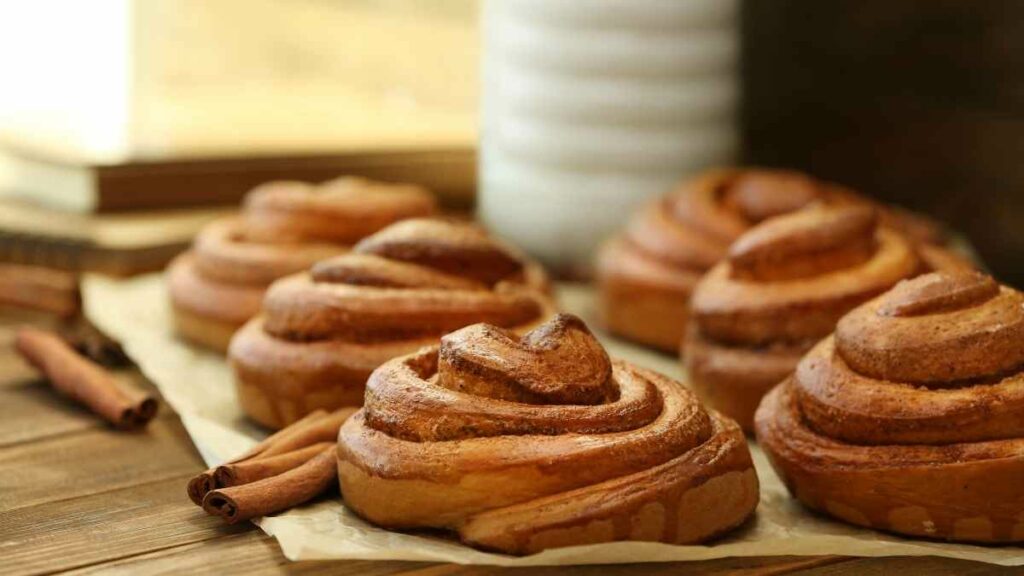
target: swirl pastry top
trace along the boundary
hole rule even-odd
[[[578,317],[561,315],[521,338],[495,326],[476,324],[443,337],[441,344],[389,362],[374,372],[367,384],[365,407],[341,429],[338,448],[341,488],[347,505],[372,522],[392,528],[434,527],[450,529],[471,545],[518,554],[554,547],[626,539],[685,543],[703,540],[738,525],[751,514],[758,500],[757,482],[744,437],[733,422],[703,408],[693,395],[674,381],[623,362],[612,361]]]
[[[316,185],[294,181],[280,181],[267,183],[252,190],[245,198],[244,205],[249,236],[254,239],[276,242],[289,240],[310,241],[327,241],[339,244],[352,244],[392,223],[403,219],[428,215],[437,210],[434,198],[426,189],[414,185],[377,182],[357,177],[342,177]]]
[[[692,300],[692,317],[686,362],[695,386],[710,404],[734,417],[747,428],[752,427],[753,413],[762,395],[793,370],[801,355],[819,339],[831,333],[840,317],[852,308],[916,273],[919,263],[909,242],[892,230],[878,226],[876,213],[869,206],[851,206],[814,208],[771,219],[750,230],[730,247],[728,258],[711,270],[696,288]]]
[[[624,232],[603,247],[598,258],[598,273],[603,321],[611,332],[672,352],[678,351],[687,320],[690,294],[704,272],[726,257],[729,245],[750,227],[768,218],[797,210],[818,202],[835,203],[850,195],[831,185],[802,174],[788,171],[723,169],[710,171],[684,184],[668,195],[645,204],[631,219]]]
[[[898,231],[915,244],[929,269],[963,268],[971,265],[940,245],[943,240],[942,228],[925,217],[894,207],[880,205],[857,193],[836,184],[815,179],[799,172],[757,169],[720,169],[707,172],[665,196],[646,203],[633,217],[622,234],[605,245],[597,261],[601,316],[608,329],[616,334],[670,351],[679,350],[689,313],[688,300],[702,274],[728,256],[729,246],[750,228],[772,218],[814,206],[860,206],[874,208],[882,225]]]
[[[169,269],[170,290],[179,331],[191,339],[224,350],[232,333],[259,310],[265,287],[278,278],[307,269],[316,262],[345,252],[356,241],[399,219],[429,215],[435,211],[435,202],[429,192],[414,186],[377,183],[357,178],[341,178],[318,185],[283,181],[266,183],[251,191],[246,197],[242,214],[211,222],[198,234],[190,251],[176,259]]]
[[[853,523],[919,536],[981,542],[1024,541],[1024,381],[1024,295],[977,272],[933,273],[900,283],[894,289],[852,311],[839,322],[834,336],[821,341],[800,363],[795,373],[768,396],[756,415],[758,436],[792,491],[806,504]]]
[[[293,241],[265,242],[254,241],[248,232],[245,216],[225,218],[215,221],[204,227],[194,240],[192,250],[197,272],[210,279],[226,283],[265,286],[280,277],[306,269],[315,262],[344,252],[347,247],[323,242],[297,242]]]
[[[540,291],[546,280],[539,268],[528,266],[476,225],[415,218],[394,225],[358,243],[351,253],[317,263],[307,272],[283,279],[270,288],[263,303],[263,328],[271,335],[292,340],[348,339],[357,343],[437,336],[480,320],[508,327],[530,323],[545,313]]]
[[[541,269],[472,224],[445,220],[411,219],[393,225],[361,241],[349,253],[316,263],[307,271],[281,279],[270,287],[263,302],[262,315],[245,326],[232,342],[230,354],[240,386],[256,389],[276,399],[277,413],[250,405],[258,420],[275,426],[293,419],[311,409],[361,404],[364,382],[371,371],[386,360],[435,342],[442,334],[482,321],[513,329],[526,329],[554,313],[547,277]],[[314,390],[320,390],[336,405],[310,406],[302,402]]]
[[[343,177],[317,185],[302,182],[276,181],[260,185],[247,194],[241,216],[218,220],[205,227],[194,241],[193,252],[198,272],[210,279],[227,283],[265,286],[280,277],[304,270],[317,261],[342,253],[352,244],[398,220],[432,214],[436,208],[434,199],[426,190],[410,185],[378,183],[356,177]]]
[[[713,266],[725,256],[730,244],[752,226],[768,218],[798,210],[814,202],[830,199],[834,195],[828,185],[796,172],[760,170],[717,170],[688,182],[671,194],[650,203],[631,220],[625,232],[626,239],[638,250],[667,264],[699,273]]]

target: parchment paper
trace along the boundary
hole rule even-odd
[[[708,559],[731,556],[792,555],[818,555],[829,554],[859,556],[935,555],[1007,565],[1024,565],[1024,547],[986,547],[911,540],[848,526],[806,511],[791,499],[757,447],[751,446],[761,483],[761,502],[755,519],[741,530],[708,546],[685,546],[625,542],[551,550],[523,558],[480,552],[443,537],[391,532],[371,526],[348,511],[337,498],[255,521],[265,532],[277,538],[286,557],[292,560],[369,559],[433,561],[514,566],[648,562]],[[253,445],[265,432],[246,420],[237,406],[229,368],[220,356],[192,348],[173,337],[164,285],[160,274],[123,281],[92,275],[84,280],[85,308],[90,321],[123,344],[128,353],[176,411],[208,464],[215,465]],[[598,333],[611,354],[680,378],[680,368],[675,358],[641,349]],[[588,320],[592,317],[592,291],[579,285],[559,286],[561,307]]]

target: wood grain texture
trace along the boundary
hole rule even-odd
[[[811,568],[797,573],[809,576],[840,576],[854,574],[865,576],[886,576],[896,574],[927,574],[933,576],[980,576],[1024,574],[1024,567],[1005,567],[954,559],[931,557],[891,557],[887,558],[854,558],[837,565],[828,565]]]
[[[54,501],[0,513],[0,533],[5,534],[4,573],[22,574],[62,570],[98,564],[111,560],[223,537],[248,531],[247,526],[227,527],[217,519],[197,512],[185,499],[183,486],[190,474],[180,474],[166,479],[80,497]]]
[[[285,559],[275,541],[248,523],[230,528],[201,512],[185,495],[185,482],[204,466],[175,414],[166,407],[146,432],[134,434],[117,433],[50,391],[27,370],[9,350],[14,326],[22,322],[45,323],[44,319],[0,313],[0,574],[45,574],[69,571],[78,574],[349,574],[439,576],[490,574],[593,575],[688,574],[766,576],[791,573],[846,574],[933,571],[942,574],[997,574],[1000,568],[981,564],[928,558],[902,559],[855,559],[836,557],[730,558],[705,562],[521,569],[398,562],[354,561],[292,563]],[[123,374],[145,386],[138,373]]]
[[[430,564],[407,562],[352,561],[348,562],[290,562],[282,554],[275,541],[267,537],[257,530],[248,530],[242,533],[229,535],[216,539],[163,549],[113,562],[94,565],[70,573],[75,575],[90,574],[130,575],[145,574],[214,574],[237,573],[255,576],[283,574],[298,575],[359,574],[370,576],[416,573]]]
[[[487,574],[529,574],[533,576],[561,575],[582,576],[612,574],[626,576],[673,574],[683,572],[697,576],[724,574],[755,576],[770,576],[818,566],[840,563],[849,559],[838,557],[804,558],[790,557],[756,558],[739,558],[690,563],[644,564],[611,567],[607,566],[550,567],[512,569],[483,566],[444,565],[408,562],[351,561],[347,562],[288,562],[274,542],[253,531],[168,549],[77,570],[71,574],[165,574],[178,573],[201,574],[220,574],[226,565],[233,571],[253,575],[293,574],[298,575],[347,574],[379,575],[402,574],[410,576],[471,576]]]
[[[706,576],[727,574],[737,576],[772,576],[791,573],[804,569],[847,562],[848,558],[832,556],[819,557],[799,557],[731,558],[685,563],[659,563],[624,565],[580,566],[558,566],[527,568],[508,568],[502,569],[484,566],[461,566],[439,565],[415,571],[416,576],[478,576],[488,574],[496,574],[542,576],[593,576],[611,574],[617,576],[656,576],[676,574],[684,574],[696,576]]]
[[[0,452],[0,510],[8,511],[52,501],[77,498],[182,475],[196,469],[195,453],[183,428],[176,418],[162,417],[152,422],[146,430],[136,433],[117,432],[111,429],[89,429],[73,434],[52,437],[5,447]]]
[[[23,380],[17,385],[0,387],[0,420],[3,424],[0,428],[0,447],[37,440],[48,437],[104,427],[104,424],[88,411],[70,400],[58,397],[58,393],[41,380]]]

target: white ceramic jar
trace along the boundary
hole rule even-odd
[[[516,243],[553,267],[575,270],[585,267],[596,244],[624,223],[634,206],[649,196],[666,192],[681,178],[708,165],[731,162],[737,150],[738,34],[737,0],[487,0],[483,12],[482,103],[479,216],[498,234]]]

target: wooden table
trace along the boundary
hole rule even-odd
[[[0,309],[0,574],[47,574],[57,572],[147,574],[157,573],[336,574],[413,574],[423,576],[507,573],[628,575],[681,573],[706,575],[725,574],[765,575],[786,574],[971,574],[1024,573],[985,564],[934,558],[897,558],[791,557],[735,558],[703,562],[562,568],[514,569],[401,562],[352,561],[290,563],[282,555],[275,541],[248,523],[231,528],[204,514],[185,497],[185,482],[204,466],[179,420],[166,404],[146,432],[117,433],[72,403],[57,395],[16,357],[11,347],[14,327],[23,323],[50,324],[46,317]],[[128,371],[121,376],[150,387],[138,373]]]

